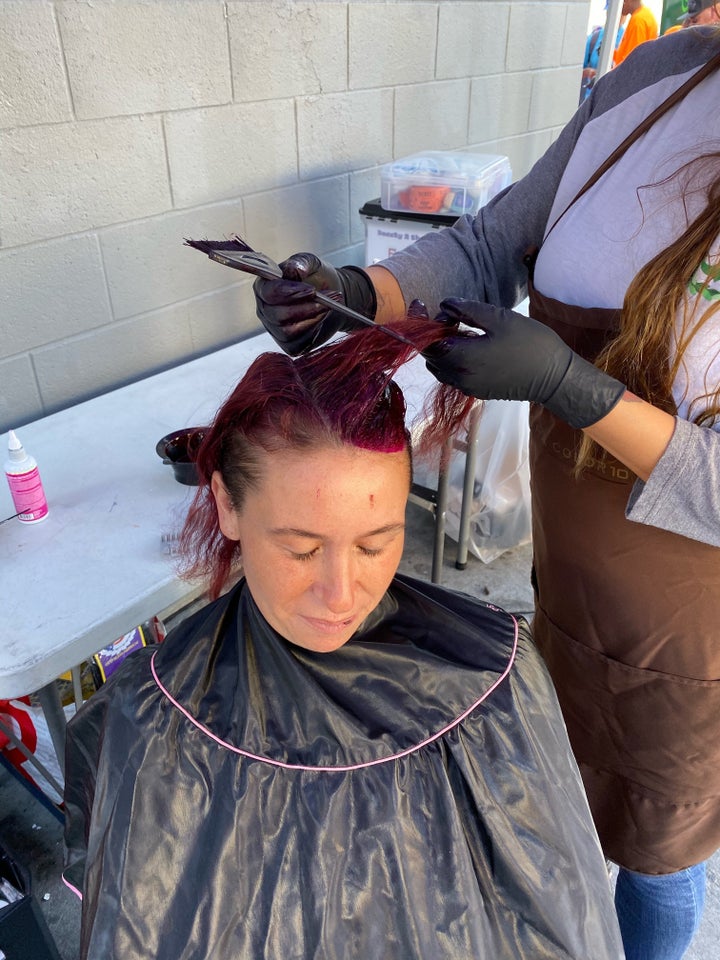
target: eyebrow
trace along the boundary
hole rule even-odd
[[[326,539],[321,534],[297,528],[285,527],[283,528],[274,528],[270,530],[270,535],[281,536],[286,536],[288,535],[320,540]],[[391,523],[360,535],[363,537],[372,537],[381,534],[403,530],[405,527],[405,523]]]

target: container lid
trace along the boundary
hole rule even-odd
[[[446,226],[451,225],[457,221],[458,215],[429,214],[407,210],[408,211],[387,210],[381,206],[380,198],[367,202],[359,209],[359,213],[363,216],[394,221],[417,221]]]
[[[445,182],[449,180],[459,184],[486,177],[488,173],[498,168],[503,168],[509,165],[508,159],[505,155],[468,153],[461,151],[427,151],[400,158],[384,165],[381,171],[382,177],[388,179],[410,179],[414,182],[430,184],[439,181]]]

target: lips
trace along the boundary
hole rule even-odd
[[[344,631],[356,621],[354,616],[340,620],[330,620],[303,616],[302,618],[313,630],[328,634],[336,634]]]

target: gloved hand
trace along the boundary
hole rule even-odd
[[[338,291],[346,305],[374,320],[377,308],[375,289],[369,277],[362,269],[352,266],[336,268],[311,253],[296,253],[279,265],[283,272],[283,279],[273,280],[257,279],[254,284],[258,318],[283,350],[291,356],[296,356],[330,339],[336,332],[354,329],[358,324],[350,318],[331,310],[313,299],[313,291],[327,292]]]
[[[440,304],[441,312],[435,319],[453,324],[462,323],[484,331],[485,336],[459,335],[442,340],[423,351],[428,369],[442,382],[454,386],[469,395],[482,399],[527,400],[541,405],[574,428],[590,426],[611,411],[625,392],[625,386],[586,361],[568,347],[557,334],[548,327],[526,316],[487,304],[463,299],[446,299]]]

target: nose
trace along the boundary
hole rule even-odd
[[[354,607],[356,574],[354,561],[350,553],[327,551],[322,566],[315,584],[315,592],[328,611],[338,616],[352,613]]]

